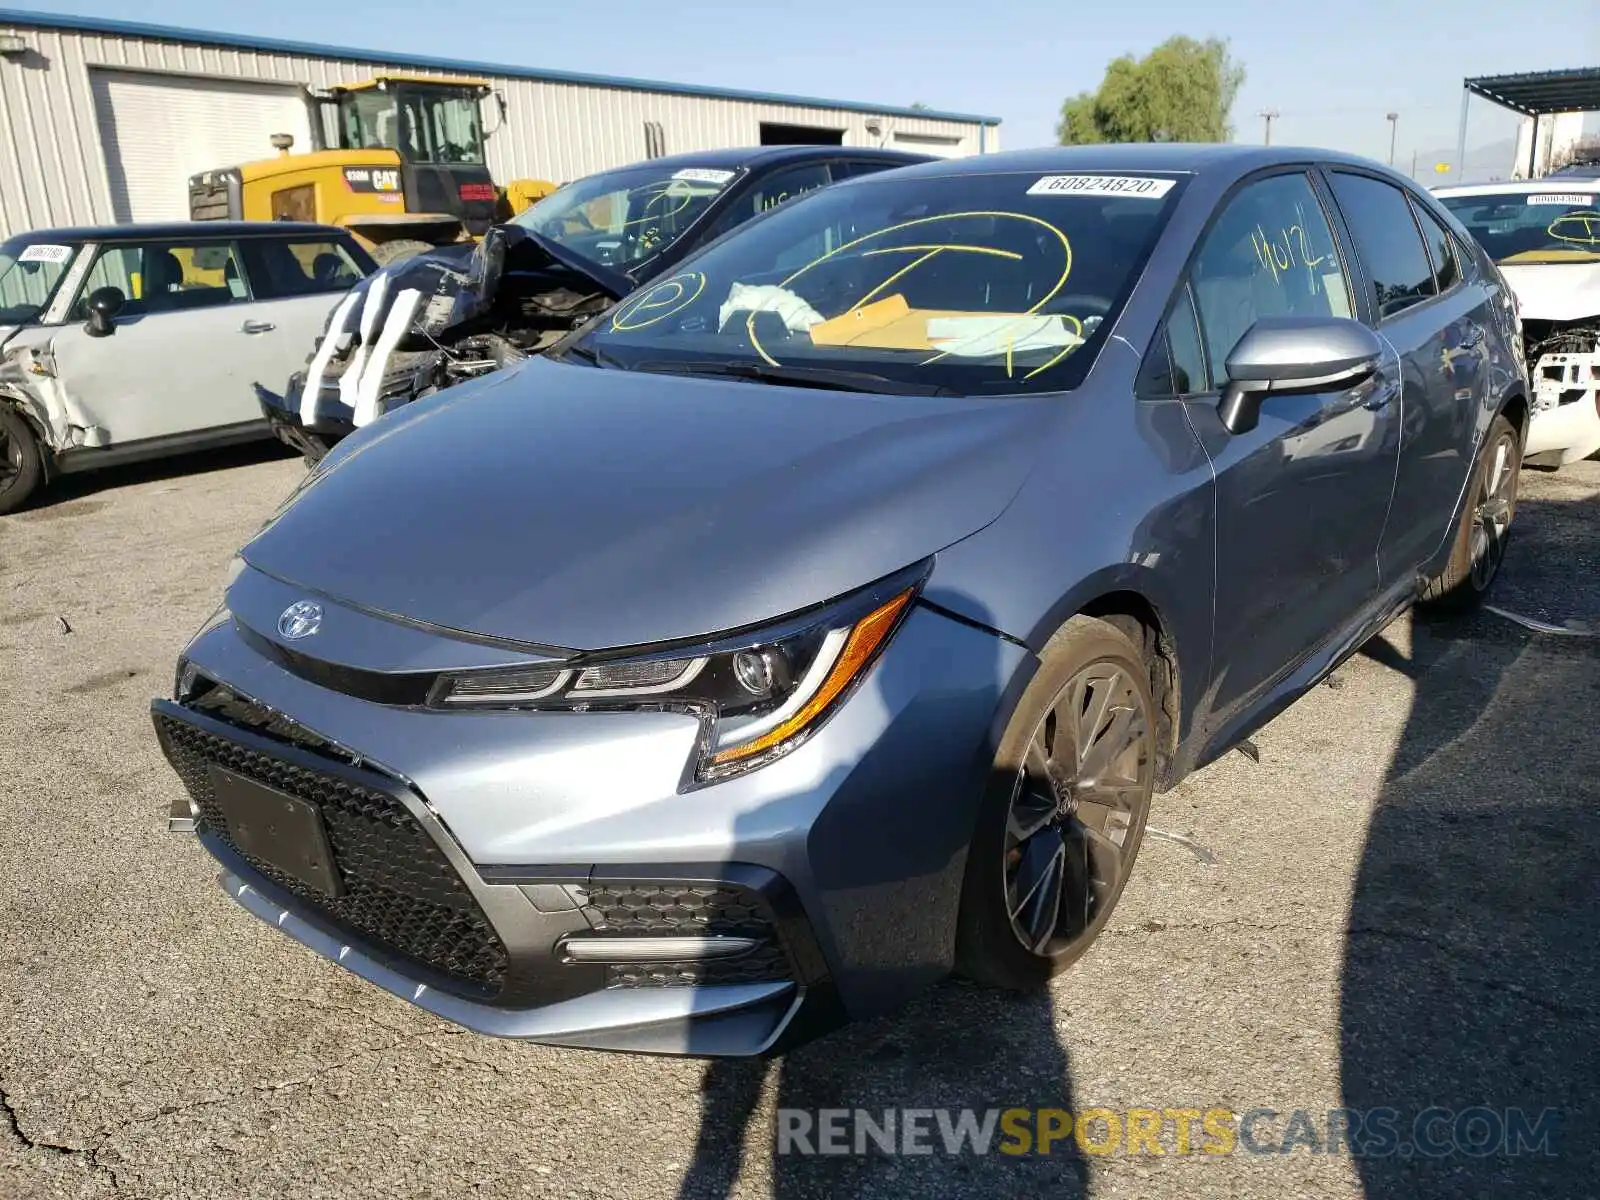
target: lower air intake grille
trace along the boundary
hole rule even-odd
[[[508,953],[469,890],[427,831],[399,800],[380,790],[276,758],[181,721],[157,715],[170,757],[199,808],[201,825],[224,841],[256,870],[331,923],[378,948],[409,958],[461,985],[453,989],[480,998],[498,993],[508,968]],[[212,789],[207,764],[212,763],[315,805],[321,814],[345,894],[329,897],[269,864],[243,853],[231,840]]]
[[[635,938],[728,936],[759,939],[763,944],[739,957],[691,962],[614,965],[608,969],[607,986],[625,988],[786,981],[794,976],[770,909],[757,892],[728,882],[699,884],[669,881],[595,882],[575,889],[583,898],[582,910],[596,935]]]

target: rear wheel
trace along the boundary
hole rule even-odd
[[[969,853],[961,905],[957,952],[958,970],[972,978],[1007,988],[1034,989],[1081,957],[1104,927],[1129,877],[1147,821],[1155,775],[1155,712],[1144,654],[1125,634],[1104,621],[1080,616],[1069,621],[1046,646],[1040,670],[1029,685],[1001,743]]]
[[[424,241],[413,239],[396,239],[377,244],[371,252],[372,258],[382,267],[434,249],[432,245]]]
[[[5,403],[0,402],[0,514],[12,512],[21,506],[38,487],[43,477],[43,460],[37,441],[25,419]]]
[[[1520,443],[1515,427],[1503,416],[1495,417],[1469,483],[1467,500],[1457,529],[1450,559],[1442,573],[1425,584],[1420,601],[1425,609],[1441,613],[1464,612],[1483,602],[1501,569],[1517,501],[1520,472]]]

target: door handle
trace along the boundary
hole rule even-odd
[[[247,334],[256,334],[270,332],[275,329],[275,325],[271,322],[248,320],[242,324],[241,331]]]
[[[1384,376],[1376,381],[1375,391],[1360,405],[1367,410],[1374,412],[1382,411],[1400,394],[1400,386],[1392,379]]]

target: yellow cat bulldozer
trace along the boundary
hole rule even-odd
[[[292,154],[293,135],[280,133],[269,139],[278,156],[195,174],[188,179],[191,218],[311,221],[345,227],[384,264],[439,245],[479,238],[493,224],[510,218],[556,188],[546,181],[518,180],[503,188],[492,180],[487,164],[481,102],[492,94],[499,102],[501,125],[505,119],[505,102],[485,80],[389,75],[307,94],[315,105],[310,152]]]

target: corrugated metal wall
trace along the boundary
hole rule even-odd
[[[169,40],[17,26],[30,47],[24,56],[0,59],[0,235],[53,225],[107,223],[114,220],[90,82],[90,68],[101,66],[236,79],[270,80],[326,87],[388,70],[416,74],[445,74],[386,64],[380,59],[335,59],[217,47]],[[645,121],[662,124],[667,153],[758,144],[762,121],[842,129],[845,145],[893,145],[894,133],[958,139],[951,152],[965,154],[997,149],[997,130],[965,122],[886,115],[871,118],[882,126],[876,137],[865,128],[870,112],[663,93],[527,79],[490,77],[508,101],[507,122],[489,141],[490,165],[498,181],[527,176],[560,182],[645,157]],[[486,118],[493,127],[492,104],[486,104]],[[263,138],[262,158],[273,153]]]

